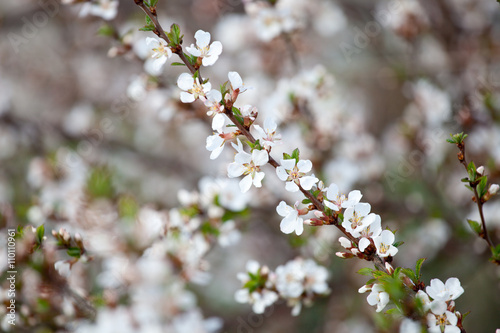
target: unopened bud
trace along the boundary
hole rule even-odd
[[[500,187],[498,184],[491,184],[489,188],[488,193],[491,195],[495,195],[499,191]]]
[[[484,166],[479,166],[476,170],[476,171],[481,177],[484,173]]]
[[[351,253],[347,252],[338,252],[334,253],[339,257],[344,259],[348,259],[353,257],[355,256]]]
[[[389,274],[392,274],[394,272],[394,268],[387,262],[385,264],[386,269]]]
[[[340,237],[339,240],[340,244],[345,248],[348,249],[352,247],[352,245],[351,241],[344,237]]]

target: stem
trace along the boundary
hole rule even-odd
[[[144,4],[143,0],[134,0],[137,5],[142,9],[151,20],[155,27],[154,33],[159,37],[163,39],[168,43],[170,43],[169,39],[161,25],[157,19],[156,14],[153,14],[149,8]],[[255,143],[256,140],[246,127],[237,120],[230,107],[225,107],[224,113],[239,130],[250,142]],[[316,209],[326,214],[324,205],[313,195],[298,184],[299,190],[303,193],[306,198],[308,198]],[[347,238],[357,245],[358,244],[358,240],[345,230],[345,228],[340,225],[337,216],[335,216],[333,225],[337,227]],[[182,50],[181,46],[179,50],[175,50],[175,52],[192,73],[194,76],[196,69],[189,63]],[[384,264],[385,260],[375,254],[371,259],[377,268],[383,271],[387,271]],[[280,166],[280,165],[273,157],[269,156],[269,164],[276,168]],[[285,35],[285,39],[287,43],[292,49],[294,52],[291,42],[290,36]],[[295,57],[295,53],[291,52],[292,56],[292,60],[297,67],[298,65],[298,61]],[[204,81],[199,74],[200,83]]]
[[[480,216],[482,228],[482,232],[479,236],[485,240],[490,248],[491,249],[495,248],[489,236],[484,216],[483,209],[483,203],[477,191],[477,183],[475,182],[469,181],[469,184],[473,189],[475,201],[477,205]],[[468,173],[468,164],[465,157],[465,142],[461,142],[463,143],[457,145],[460,151],[459,154],[459,160],[464,166]]]

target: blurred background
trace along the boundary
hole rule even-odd
[[[217,160],[210,160],[205,138],[213,133],[203,103],[181,104],[176,80],[187,69],[171,65],[173,57],[160,72],[153,68],[145,40],[154,34],[137,30],[144,25],[144,13],[131,1],[120,0],[114,12],[89,11],[88,3],[63,4],[54,0],[1,2],[0,8],[0,171],[2,300],[7,306],[7,228],[26,227],[16,243],[16,297],[18,326],[2,323],[2,331],[24,332],[395,332],[398,326],[366,304],[366,296],[356,292],[367,280],[354,272],[368,263],[337,258],[339,232],[330,227],[307,227],[302,237],[280,233],[276,206],[282,199],[291,204],[302,197],[286,191],[270,166],[266,166],[264,186],[243,195],[226,174],[234,153],[228,146]],[[457,147],[446,142],[450,133],[466,132],[467,159],[485,167],[491,183],[500,183],[500,6],[492,0],[297,1],[159,0],[157,14],[165,30],[176,22],[184,35],[184,47],[194,43],[194,33],[201,28],[224,46],[216,65],[202,69],[214,89],[226,81],[228,71],[238,71],[247,86],[254,87],[238,97],[238,107],[250,104],[259,108],[258,124],[270,115],[276,119],[284,142],[271,153],[276,159],[298,147],[302,158],[312,160],[315,174],[328,185],[334,181],[344,193],[358,188],[385,225],[396,231],[396,239],[403,242],[394,264],[413,268],[417,259],[425,257],[422,280],[459,278],[466,293],[455,302],[460,313],[470,312],[463,326],[470,332],[493,332],[500,327],[500,269],[489,261],[488,247],[468,228],[467,219],[480,219],[470,193],[460,181],[467,174],[456,158]],[[285,303],[274,305],[263,315],[252,314],[249,304],[237,304],[233,295],[241,286],[235,274],[245,271],[245,263],[251,258],[273,269],[298,256],[312,259],[329,269],[330,295],[318,299],[294,318]],[[483,206],[492,242],[500,243],[500,200],[494,197]],[[37,250],[37,235],[26,226],[44,226],[47,241]],[[213,233],[206,223],[218,219]],[[172,229],[182,232],[170,240]]]

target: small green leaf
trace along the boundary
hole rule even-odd
[[[303,199],[302,202],[302,204],[307,205],[307,204],[311,204],[311,200],[309,199]]]
[[[41,244],[43,240],[44,234],[44,225],[42,224],[36,229],[37,241],[38,244]]]
[[[468,219],[467,221],[469,225],[474,232],[479,235],[481,232],[481,225],[476,221]]]
[[[404,274],[414,282],[416,282],[417,278],[415,272],[412,270],[408,268],[403,268],[402,270],[403,274]]]
[[[487,185],[487,177],[485,176],[483,176],[477,179],[480,180],[480,181],[477,187],[479,198],[481,198],[486,194],[488,190]]]
[[[404,244],[404,241],[400,241],[396,242],[393,244],[396,248]]]
[[[100,27],[98,31],[98,35],[105,36],[113,36],[113,35],[115,32],[114,28],[111,25],[105,24],[104,25]]]
[[[88,192],[92,198],[112,198],[114,194],[114,191],[111,178],[111,174],[107,168],[95,168],[91,173],[87,181],[87,188]]]
[[[292,158],[289,154],[285,153],[283,153],[283,159],[292,159]]]
[[[150,0],[150,7],[156,7],[158,0]]]
[[[171,66],[187,66],[183,63],[178,62],[175,62],[171,63]]]
[[[423,264],[426,259],[427,258],[422,258],[418,260],[417,260],[415,268],[415,272],[417,279],[420,279],[421,277],[421,268]]]
[[[67,250],[67,254],[72,257],[80,258],[81,254],[81,249],[77,247],[71,247]]]
[[[296,163],[300,162],[299,161],[299,150],[297,147],[292,153],[291,157],[296,160]]]
[[[237,115],[238,116],[242,116],[241,111],[237,108],[233,106],[232,109],[233,114]]]
[[[372,268],[364,267],[366,268],[362,268],[356,272],[359,273],[357,274],[368,276],[372,276],[374,271]]]

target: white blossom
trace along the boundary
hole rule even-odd
[[[385,308],[389,301],[389,294],[386,292],[381,284],[375,284],[371,287],[371,292],[367,297],[367,301],[370,305],[374,306],[377,305],[377,312],[380,312]],[[370,287],[366,286],[364,286],[359,289],[359,293],[363,293],[369,290],[370,290]]]
[[[346,209],[344,213],[344,219],[342,225],[345,229],[355,237],[359,237],[361,231],[368,225],[372,223],[375,219],[375,214],[371,213],[370,215],[371,206],[367,203],[358,203],[353,206]]]
[[[298,202],[295,203],[294,207],[289,206],[282,200],[277,207],[277,212],[280,216],[284,217],[280,224],[280,229],[284,234],[289,234],[295,231],[296,235],[301,235],[303,231],[303,219],[299,217],[299,213],[297,208]]]
[[[152,56],[153,60],[152,62],[152,66],[155,72],[161,71],[168,58],[172,57],[172,52],[163,39],[159,39],[155,38],[147,37],[146,40],[147,45],[153,50]]]
[[[207,114],[209,116],[213,116],[212,125],[212,130],[221,130],[225,124],[226,118],[224,115],[224,106],[220,103],[222,99],[221,93],[217,90],[212,89],[206,95],[206,100],[203,102],[208,109]]]
[[[445,283],[438,279],[433,279],[430,281],[430,285],[426,287],[426,291],[429,296],[434,300],[443,301],[455,300],[461,295],[463,294],[464,290],[460,283],[458,278],[453,277],[448,279]]]
[[[187,73],[182,73],[177,80],[177,84],[180,89],[185,90],[180,94],[180,98],[183,103],[190,103],[201,97],[205,98],[206,94],[211,90],[211,86],[210,82],[204,83],[205,84],[200,84],[199,78],[194,79],[192,75]]]
[[[186,47],[186,51],[192,55],[198,57],[202,58],[202,62],[203,66],[210,66],[214,64],[217,60],[219,56],[222,52],[222,45],[220,41],[215,41],[209,45],[211,37],[210,33],[202,30],[198,30],[195,34],[196,46],[192,44],[190,47]]]
[[[375,218],[370,221],[361,231],[360,234],[361,238],[358,244],[359,249],[362,253],[370,244],[370,238],[372,239],[379,236],[380,235],[382,231],[381,224],[381,219],[379,215],[375,215]]]
[[[267,117],[264,121],[263,128],[258,125],[254,125],[253,127],[257,133],[256,137],[259,139],[264,148],[268,150],[268,151],[277,144],[281,144],[281,134],[276,134],[277,127],[277,123],[275,121],[272,117]]]
[[[80,14],[80,16],[84,16],[91,15],[100,17],[106,20],[111,20],[115,18],[117,14],[119,1],[117,0],[100,0],[92,2],[86,2],[82,7]]]
[[[344,194],[340,193],[339,189],[337,185],[332,183],[327,189],[326,194],[327,200],[324,201],[324,204],[331,209],[338,212],[342,208],[348,208],[352,207],[359,202],[362,196],[361,192],[357,190],[351,191],[346,199]]]
[[[377,249],[377,254],[381,257],[395,256],[398,251],[396,247],[392,245],[394,243],[395,237],[393,233],[389,230],[383,230],[380,236],[373,238],[375,245]]]
[[[269,158],[267,151],[263,150],[254,149],[251,155],[245,152],[242,150],[235,155],[235,161],[228,166],[228,176],[231,178],[238,177],[242,175],[246,176],[240,181],[240,188],[243,193],[248,191],[252,184],[256,187],[260,187],[262,186],[261,182],[265,175],[264,172],[260,171],[260,167],[268,162]],[[234,145],[237,150],[242,143],[238,140],[238,146]]]
[[[312,168],[312,162],[309,160],[299,160],[297,163],[295,159],[281,159],[280,164],[282,164],[275,169],[280,180],[286,181],[286,190],[291,192],[295,192],[299,190],[298,184],[305,190],[309,190],[320,180],[313,175],[311,176],[305,176]]]
[[[237,91],[238,93],[242,93],[248,89],[252,88],[251,87],[247,87],[245,86],[241,77],[238,72],[229,72],[228,74],[228,78],[232,87],[233,91]]]

